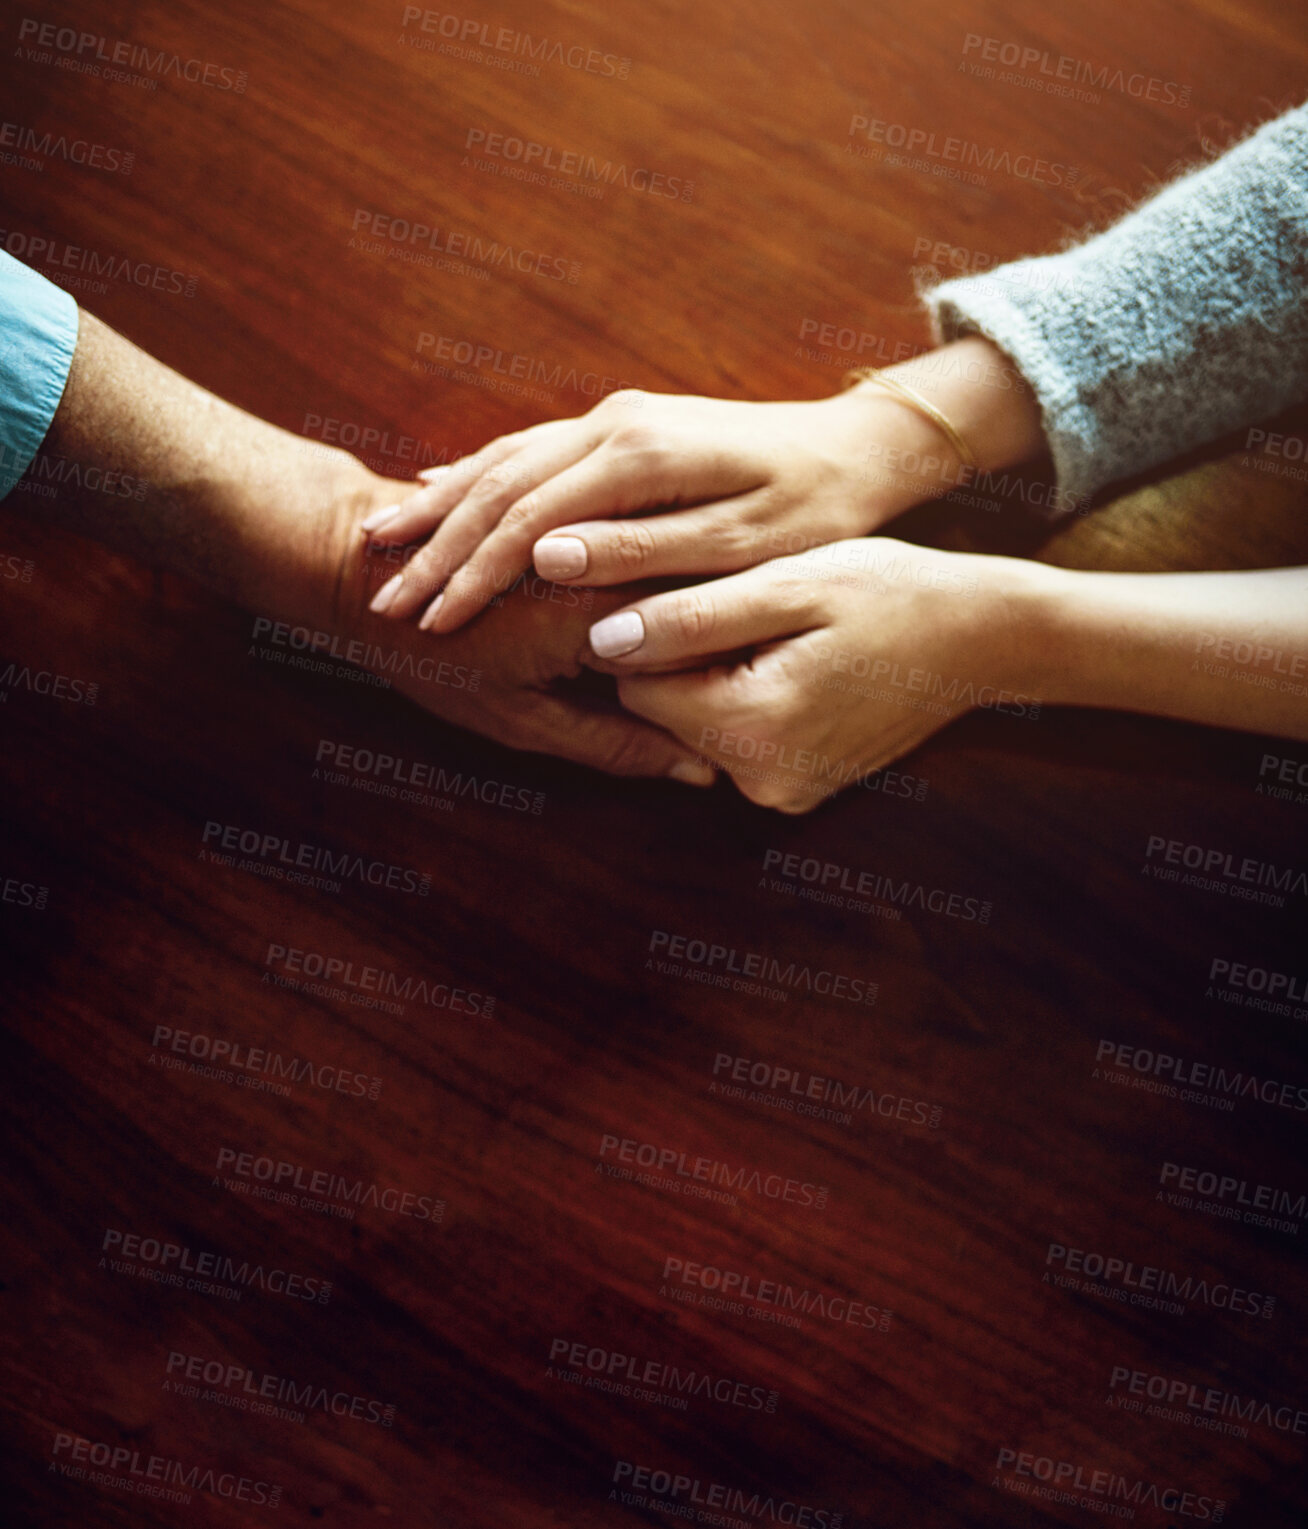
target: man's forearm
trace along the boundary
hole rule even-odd
[[[334,565],[347,538],[339,508],[369,497],[377,479],[347,454],[305,442],[215,397],[162,364],[83,310],[75,355],[64,394],[40,453],[27,474],[27,485],[45,481],[58,485],[55,499],[36,498],[17,487],[6,507],[78,532],[138,559],[193,578],[248,607],[323,618],[324,570]],[[130,500],[104,489],[105,481],[134,483]]]
[[[1239,572],[1139,574],[1086,572],[1032,565],[1022,591],[1021,652],[1012,662],[1021,668],[1024,686],[1048,702],[1139,711],[1226,727],[1308,739],[1308,569],[1295,568]]]

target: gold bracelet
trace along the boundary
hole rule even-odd
[[[843,386],[845,390],[863,380],[873,382],[888,390],[904,403],[934,423],[946,436],[965,467],[975,470],[976,461],[968,445],[955,427],[935,405],[900,380],[887,376],[884,371],[870,367],[850,370],[844,377]]]

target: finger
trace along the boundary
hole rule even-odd
[[[591,455],[543,485],[535,497],[540,526],[556,527],[581,520],[607,519],[665,505],[696,504],[744,494],[765,484],[770,471],[761,461],[724,448],[708,438],[649,425],[627,424],[608,435]]]
[[[627,710],[667,729],[695,751],[698,758],[716,765],[751,802],[789,814],[802,814],[814,809],[838,788],[790,765],[761,703],[762,688],[749,664],[720,665],[710,670],[659,676],[625,675],[619,681],[619,695]],[[734,718],[752,715],[754,722],[735,723]],[[729,727],[721,725],[724,717],[733,719]]]
[[[645,598],[605,617],[589,629],[590,646],[595,654],[627,671],[677,662],[687,664],[740,648],[806,632],[821,624],[821,586],[778,561],[715,580]]]
[[[577,582],[600,586],[662,576],[735,572],[771,555],[750,519],[750,503],[756,496],[748,496],[684,511],[621,520],[568,524],[552,530],[535,543],[531,553],[537,573],[560,583]]]
[[[588,415],[579,420],[554,421],[536,428],[532,442],[486,467],[447,514],[426,548],[412,559],[386,614],[402,618],[414,614],[442,586],[521,498],[554,474],[564,470],[590,450],[596,436],[595,424]],[[489,582],[462,616],[466,620],[498,590]],[[527,564],[525,553],[518,567],[513,568],[499,588],[503,589]]]
[[[664,777],[703,787],[712,785],[716,778],[715,768],[663,729],[631,715],[588,708],[557,696],[542,694],[533,710],[533,729],[543,750],[614,775]]]
[[[374,510],[360,525],[360,531],[377,541],[389,544],[402,544],[432,530],[458,501],[484,469],[513,449],[509,444],[515,437],[502,437],[490,443],[480,451],[440,468],[424,470],[424,487],[416,489],[392,505]]]
[[[666,483],[638,452],[613,447],[612,438],[548,475],[534,474],[531,490],[524,485],[511,492],[483,492],[479,484],[433,542],[433,547],[449,552],[449,583],[438,611],[422,624],[435,632],[447,633],[472,616],[492,595],[508,586],[529,563],[532,544],[554,525],[574,519],[580,507],[594,513],[622,514],[662,502],[666,495]]]
[[[734,675],[739,665],[720,665],[709,669],[658,675],[623,675],[618,681],[619,697],[628,711],[677,736],[683,743],[696,749],[698,757],[704,757],[717,741],[708,724],[714,716],[722,715],[731,699],[739,699],[741,684]]]

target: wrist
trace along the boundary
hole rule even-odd
[[[885,369],[890,376],[919,392],[941,412],[969,448],[976,472],[991,472],[1042,456],[1046,448],[1039,406],[1029,385],[1010,358],[982,336],[969,336]],[[958,460],[944,433],[937,428],[936,440]],[[959,464],[966,484],[974,475]]]
[[[985,600],[973,611],[973,623],[964,636],[965,645],[982,656],[987,679],[992,685],[1021,693],[1043,704],[1076,704],[1082,684],[1077,665],[1082,651],[1068,614],[1077,606],[1076,572],[1023,558],[968,554]]]
[[[348,571],[357,582],[364,546],[356,524],[381,497],[377,490],[386,484],[346,452],[324,449],[273,427],[268,427],[239,476],[214,488],[215,500],[204,511],[209,522],[228,527],[224,540],[231,546],[230,589],[221,591],[252,610],[319,626],[330,625],[343,599]]]
[[[882,369],[888,379],[905,385],[941,414],[953,430],[947,430],[924,409],[870,377],[830,401],[856,413],[855,436],[862,448],[859,477],[866,490],[867,535],[910,507],[968,487],[979,473],[991,472],[1040,456],[1046,450],[1040,411],[1029,385],[1008,357],[989,341],[974,335]]]
[[[859,453],[857,482],[862,491],[864,523],[859,534],[871,535],[893,518],[916,505],[943,496],[970,481],[971,474],[948,436],[924,413],[873,380],[867,378],[830,400],[850,422]]]

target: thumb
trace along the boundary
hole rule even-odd
[[[551,695],[543,695],[534,710],[535,727],[542,736],[540,746],[551,753],[615,775],[672,778],[693,786],[712,786],[717,778],[713,765],[663,729],[623,712],[594,709]]]

